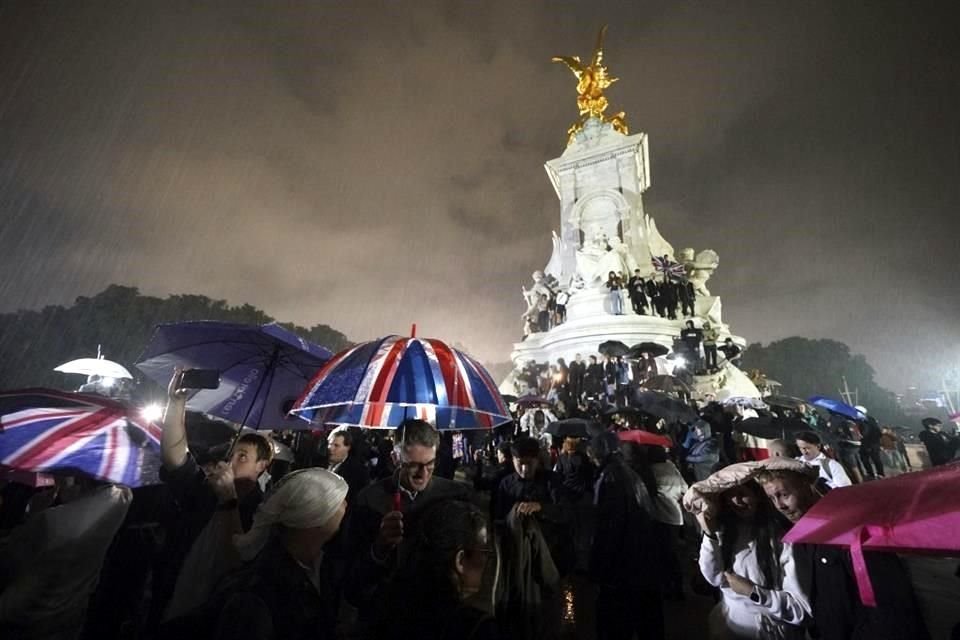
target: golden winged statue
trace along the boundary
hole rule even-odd
[[[603,42],[607,28],[605,24],[600,31],[590,64],[585,66],[578,56],[554,56],[552,62],[562,62],[567,66],[578,80],[576,89],[578,94],[577,102],[580,118],[568,130],[568,145],[572,142],[576,133],[582,129],[586,121],[592,117],[611,124],[619,133],[628,134],[628,129],[624,111],[610,116],[603,115],[608,106],[608,99],[603,95],[603,91],[619,79],[609,75],[607,68],[603,64]]]

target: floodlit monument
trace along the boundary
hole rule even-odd
[[[552,253],[544,268],[533,273],[533,284],[523,289],[526,307],[520,319],[525,339],[515,344],[511,356],[516,371],[528,363],[555,364],[559,357],[570,363],[578,352],[585,358],[596,353],[599,343],[613,339],[629,345],[650,341],[671,349],[687,320],[693,320],[698,329],[707,323],[719,332],[719,342],[730,336],[740,347],[746,343],[723,322],[721,299],[709,291],[708,282],[721,263],[714,250],[675,249],[661,234],[653,217],[644,210],[643,194],[651,185],[648,137],[643,133],[629,134],[625,113],[605,114],[609,102],[602,92],[618,79],[610,76],[603,59],[604,26],[589,64],[576,57],[554,57],[576,76],[579,119],[569,128],[566,150],[557,158],[546,162],[545,169],[560,201],[560,229],[552,233]],[[625,285],[619,292],[612,292],[607,282],[611,272],[629,278],[637,275],[658,286],[665,282],[686,290],[691,308],[685,313],[658,313],[651,298],[644,316],[635,312]],[[711,392],[723,395],[757,397],[761,395],[744,373],[721,358],[719,372],[694,377],[695,396]],[[672,359],[657,361],[661,372],[672,370]],[[513,393],[511,375],[501,389]],[[558,304],[566,317],[556,322]],[[549,324],[542,323],[544,310],[548,312]]]

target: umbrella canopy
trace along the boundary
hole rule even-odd
[[[627,356],[632,359],[640,359],[643,353],[647,353],[653,357],[658,357],[667,355],[669,352],[669,348],[658,343],[646,341],[631,346]]]
[[[261,326],[209,321],[159,324],[136,366],[158,384],[166,386],[177,368],[215,369],[221,372],[220,388],[198,390],[190,396],[187,405],[189,409],[206,413],[214,417],[257,429],[292,429],[305,427],[301,422],[286,417],[288,411],[307,383],[332,354],[324,348],[301,339],[295,334],[273,323]]]
[[[96,479],[134,487],[156,483],[160,465],[159,446],[161,432],[158,426],[141,419],[137,413],[120,403],[98,395],[69,393],[39,388],[0,392],[0,465],[27,472],[79,474]]]
[[[624,342],[613,340],[609,340],[601,343],[598,347],[598,352],[603,355],[612,357],[625,356],[631,350]]]
[[[517,396],[509,394],[501,394],[502,398],[506,404],[510,404],[517,403],[519,399]]]
[[[208,450],[221,444],[229,443],[236,437],[239,427],[235,424],[210,418],[201,412],[187,411],[185,418],[185,425],[189,448],[194,451],[201,450]]]
[[[397,428],[406,418],[420,418],[433,423],[437,429],[488,429],[513,420],[487,370],[469,356],[437,340],[393,335],[355,346],[336,355],[315,375],[291,412],[312,423],[349,425],[372,428]]]
[[[834,490],[818,501],[791,529],[783,539],[788,542],[830,545],[850,548],[862,601],[869,606],[875,606],[875,599],[866,569],[862,551],[917,552],[954,556],[960,551],[960,538],[956,535],[960,527],[960,494],[956,491],[960,478],[960,462]]]
[[[589,437],[600,430],[600,426],[590,420],[579,418],[568,418],[570,419],[561,420],[550,423],[546,429],[546,433],[557,438],[564,438],[568,437],[585,439]]]
[[[809,424],[799,419],[787,418],[778,418],[771,416],[763,416],[755,418],[750,418],[734,424],[734,429],[742,433],[765,439],[776,439],[793,440],[797,434],[806,431],[813,431]]]
[[[549,406],[553,404],[545,397],[533,395],[528,395],[517,398],[516,401],[517,405],[522,408],[526,408],[536,406]]]
[[[669,448],[673,447],[673,443],[668,437],[637,429],[617,432],[617,437],[624,442],[634,442],[641,445],[661,446]]]
[[[670,422],[680,422],[691,423],[699,418],[697,412],[690,406],[666,394],[655,391],[638,390],[635,394],[632,404],[643,412]]]
[[[866,419],[866,415],[855,408],[843,402],[822,396],[814,396],[809,399],[809,403],[815,406],[826,410],[830,412],[856,421]]]
[[[98,375],[102,377],[121,379],[133,379],[132,374],[123,366],[119,363],[101,358],[80,358],[62,364],[54,368],[54,371],[65,373],[70,373],[86,375]]]
[[[757,398],[742,396],[728,396],[722,400],[722,404],[726,406],[737,406],[755,409],[767,409],[769,408],[765,401]]]
[[[773,395],[763,398],[763,401],[769,405],[775,407],[780,407],[794,410],[798,410],[801,406],[809,404],[809,402],[805,400],[791,396],[777,395]]]
[[[642,386],[647,389],[657,391],[662,391],[668,393],[677,393],[682,392],[690,394],[691,390],[689,386],[677,377],[670,375],[663,374],[652,377],[643,382]]]

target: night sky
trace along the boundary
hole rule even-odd
[[[708,286],[723,299],[725,321],[751,342],[796,335],[839,339],[867,356],[889,388],[936,384],[946,366],[960,366],[960,239],[960,50],[949,4],[821,2],[383,2],[46,2],[19,0],[0,6],[0,311],[70,303],[115,282],[139,287],[146,294],[194,293],[254,304],[281,320],[330,324],[356,341],[410,330],[463,344],[484,361],[504,361],[520,332],[521,288],[550,256],[550,231],[559,227],[559,205],[541,165],[563,152],[567,127],[576,118],[574,78],[552,55],[590,55],[598,27],[609,22],[605,61],[620,81],[607,91],[612,111],[626,110],[631,131],[649,134],[652,176],[645,207],[673,247],[715,248],[722,262]]]

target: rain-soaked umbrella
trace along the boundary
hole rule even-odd
[[[537,406],[550,406],[553,404],[545,397],[533,395],[525,395],[516,399],[516,404],[521,408],[527,408]]]
[[[206,413],[216,418],[257,429],[288,429],[307,428],[299,421],[287,418],[287,412],[308,382],[330,357],[329,350],[304,340],[275,323],[261,326],[208,321],[159,324],[136,366],[155,382],[164,386],[168,384],[176,368],[191,369],[212,369],[220,372],[220,386],[215,389],[204,389],[192,392],[187,404],[189,409]]]
[[[792,440],[799,433],[813,430],[807,423],[799,419],[791,418],[779,418],[772,416],[763,416],[739,421],[734,423],[734,429],[742,433],[765,439],[777,439]]]
[[[556,438],[565,438],[567,437],[584,439],[589,437],[594,433],[600,430],[600,426],[593,421],[587,419],[577,418],[570,418],[550,423],[546,428],[545,432]]]
[[[438,429],[489,429],[513,420],[488,372],[472,358],[438,340],[391,335],[350,348],[334,356],[307,386],[291,413],[315,424],[335,424],[374,428],[396,428],[407,418],[419,418],[432,423]]]
[[[634,396],[632,404],[643,412],[658,418],[662,418],[669,423],[676,422],[691,423],[699,418],[697,412],[687,404],[675,398],[660,392],[654,391],[638,390]]]
[[[0,465],[27,472],[78,474],[92,478],[133,487],[157,483],[160,464],[159,446],[161,430],[122,403],[98,395],[61,392],[49,389],[31,388],[0,393]]]
[[[866,415],[855,408],[847,404],[840,401],[823,396],[814,396],[809,399],[809,403],[815,406],[826,410],[832,413],[857,421],[866,419]]]
[[[631,349],[621,341],[609,340],[601,343],[598,347],[598,352],[603,355],[613,357],[625,356]]]
[[[658,357],[667,355],[669,352],[669,348],[658,343],[647,341],[633,345],[630,349],[627,355],[630,359],[640,359],[643,353],[646,353],[653,357]]]
[[[107,378],[122,379],[133,379],[132,375],[125,367],[118,363],[113,361],[101,358],[80,358],[62,364],[57,366],[54,371],[65,373],[81,374],[89,376],[96,375]]]
[[[641,386],[646,389],[654,391],[661,391],[667,393],[685,393],[689,394],[691,390],[689,386],[677,377],[671,375],[661,374],[649,378],[643,382]]]
[[[673,443],[670,438],[665,436],[638,429],[618,431],[617,436],[621,442],[633,442],[641,445],[660,446],[667,448],[673,447]]]
[[[806,400],[790,396],[780,395],[773,395],[763,398],[764,402],[773,407],[780,407],[798,411],[801,406],[811,404]]]
[[[877,606],[862,551],[916,552],[956,557],[960,551],[960,494],[956,489],[960,481],[960,462],[834,490],[817,502],[790,530],[784,538],[785,542],[817,544],[845,547],[850,549],[861,599],[867,606]]]

